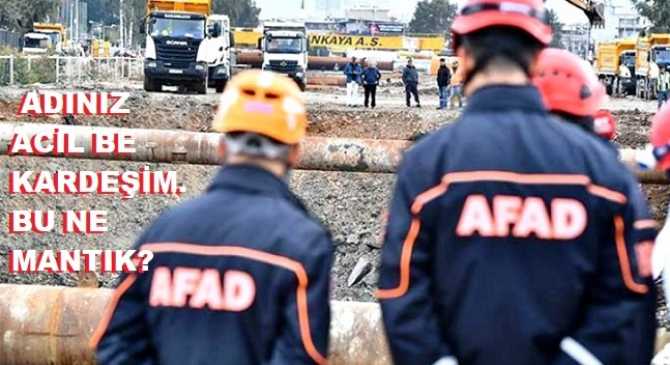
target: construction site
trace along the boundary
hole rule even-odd
[[[305,146],[305,160],[290,179],[291,186],[332,232],[336,249],[332,293],[333,299],[344,302],[336,307],[333,331],[338,330],[334,351],[346,351],[356,355],[335,354],[334,364],[388,364],[383,347],[367,347],[364,353],[343,342],[377,343],[383,336],[373,295],[376,288],[379,257],[383,237],[384,219],[395,179],[393,174],[403,151],[420,137],[456,120],[459,111],[436,111],[437,101],[426,81],[423,95],[425,108],[408,110],[392,84],[381,90],[378,110],[351,109],[344,106],[344,89],[337,87],[308,87],[309,139]],[[4,212],[27,207],[58,210],[65,208],[110,210],[109,231],[92,239],[86,236],[75,237],[56,234],[28,234],[16,236],[2,242],[0,259],[4,261],[9,250],[19,248],[44,249],[122,249],[130,247],[143,228],[164,210],[205,190],[217,168],[213,145],[194,149],[210,130],[218,95],[181,95],[171,92],[146,94],[137,83],[124,85],[120,90],[130,91],[132,95],[128,102],[129,116],[78,116],[70,126],[65,126],[62,117],[16,117],[20,98],[29,89],[4,87],[0,93],[0,134],[5,142],[15,129],[39,123],[45,126],[79,129],[88,134],[96,127],[131,128],[148,135],[137,139],[156,144],[156,155],[136,157],[137,161],[124,161],[31,157],[2,157],[2,185],[7,186],[7,170],[67,170],[135,170],[148,165],[153,170],[176,170],[185,189],[182,196],[140,196],[124,200],[116,196],[88,196],[10,195],[4,190],[0,201]],[[8,325],[16,331],[13,345],[6,341],[1,352],[3,363],[39,363],[38,356],[48,357],[55,364],[72,364],[73,358],[90,361],[92,354],[87,352],[84,344],[109,294],[96,289],[59,289],[34,285],[48,285],[70,287],[113,287],[116,276],[82,277],[75,274],[50,274],[18,275],[1,272],[0,281],[23,286],[4,285],[0,291],[0,312]],[[616,143],[622,149],[640,149],[647,143],[650,121],[656,108],[655,103],[629,99],[611,99],[609,106],[618,119]],[[647,176],[642,185],[656,220],[664,222],[670,198],[667,182],[662,176]],[[660,310],[658,316],[662,324],[660,340],[667,340],[664,329],[669,327],[664,311]],[[15,317],[15,309],[23,305],[38,316]],[[22,349],[29,343],[40,348],[28,361]],[[338,314],[353,322],[339,322]],[[368,303],[359,308],[357,303]],[[47,328],[45,322],[54,323]]]

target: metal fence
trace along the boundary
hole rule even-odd
[[[20,33],[8,31],[9,30],[0,29],[0,47],[4,46],[14,48],[20,48],[21,44],[21,38]]]
[[[57,84],[74,85],[87,82],[112,82],[128,80],[143,80],[143,60],[139,58],[120,57],[100,58],[67,56],[11,55],[9,56],[0,56],[0,85],[29,84],[39,83],[46,84]]]

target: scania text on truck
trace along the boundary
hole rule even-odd
[[[597,45],[595,66],[597,75],[602,82],[606,85],[608,94],[615,95],[634,94],[636,81],[635,76],[635,55],[636,41],[633,39],[621,39],[608,42],[602,42]]]
[[[263,36],[259,41],[259,47],[263,52],[263,60],[262,69],[276,72],[284,74],[292,78],[299,86],[304,91],[306,83],[306,72],[308,64],[308,43],[306,33],[306,28],[304,23],[275,22],[267,22],[263,24]]]
[[[176,86],[185,89],[190,89],[202,94],[206,93],[208,87],[215,87],[218,92],[222,91],[231,74],[230,39],[230,22],[226,15],[211,15],[212,0],[148,0],[147,4],[145,61],[144,68],[144,89],[148,91],[160,91],[163,85]]]

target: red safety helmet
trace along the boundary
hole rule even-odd
[[[665,171],[670,170],[670,107],[668,103],[665,103],[652,119],[652,123],[650,139],[651,143],[653,146],[653,154],[657,161],[657,168]]]
[[[602,105],[607,99],[606,89],[599,80],[588,63],[576,55],[568,51],[559,49],[550,48],[543,50],[540,54],[538,62],[534,71],[533,82],[540,91],[547,109],[553,112],[561,112],[580,117],[593,117],[601,109]]]
[[[616,134],[616,120],[612,114],[607,110],[599,110],[594,116],[593,129],[596,134],[602,138],[608,140],[613,140]]]
[[[451,27],[454,49],[458,47],[458,37],[490,27],[505,26],[516,28],[526,32],[545,46],[551,42],[552,36],[552,30],[547,21],[544,6],[543,0],[468,0],[454,20]]]

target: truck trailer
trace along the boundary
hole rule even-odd
[[[638,38],[636,46],[636,59],[635,70],[637,81],[636,96],[643,98],[650,99],[656,98],[655,86],[659,73],[660,69],[666,68],[670,67],[670,34],[664,34],[652,33],[652,34]]]
[[[633,39],[621,39],[608,42],[602,42],[597,45],[595,69],[599,78],[606,86],[608,94],[613,95],[617,95],[634,94],[636,85],[635,70],[636,41]]]
[[[32,32],[26,33],[23,37],[23,45],[22,52],[25,54],[45,54],[50,51],[60,53],[64,42],[65,42],[65,29],[62,24],[52,23],[34,23]]]

